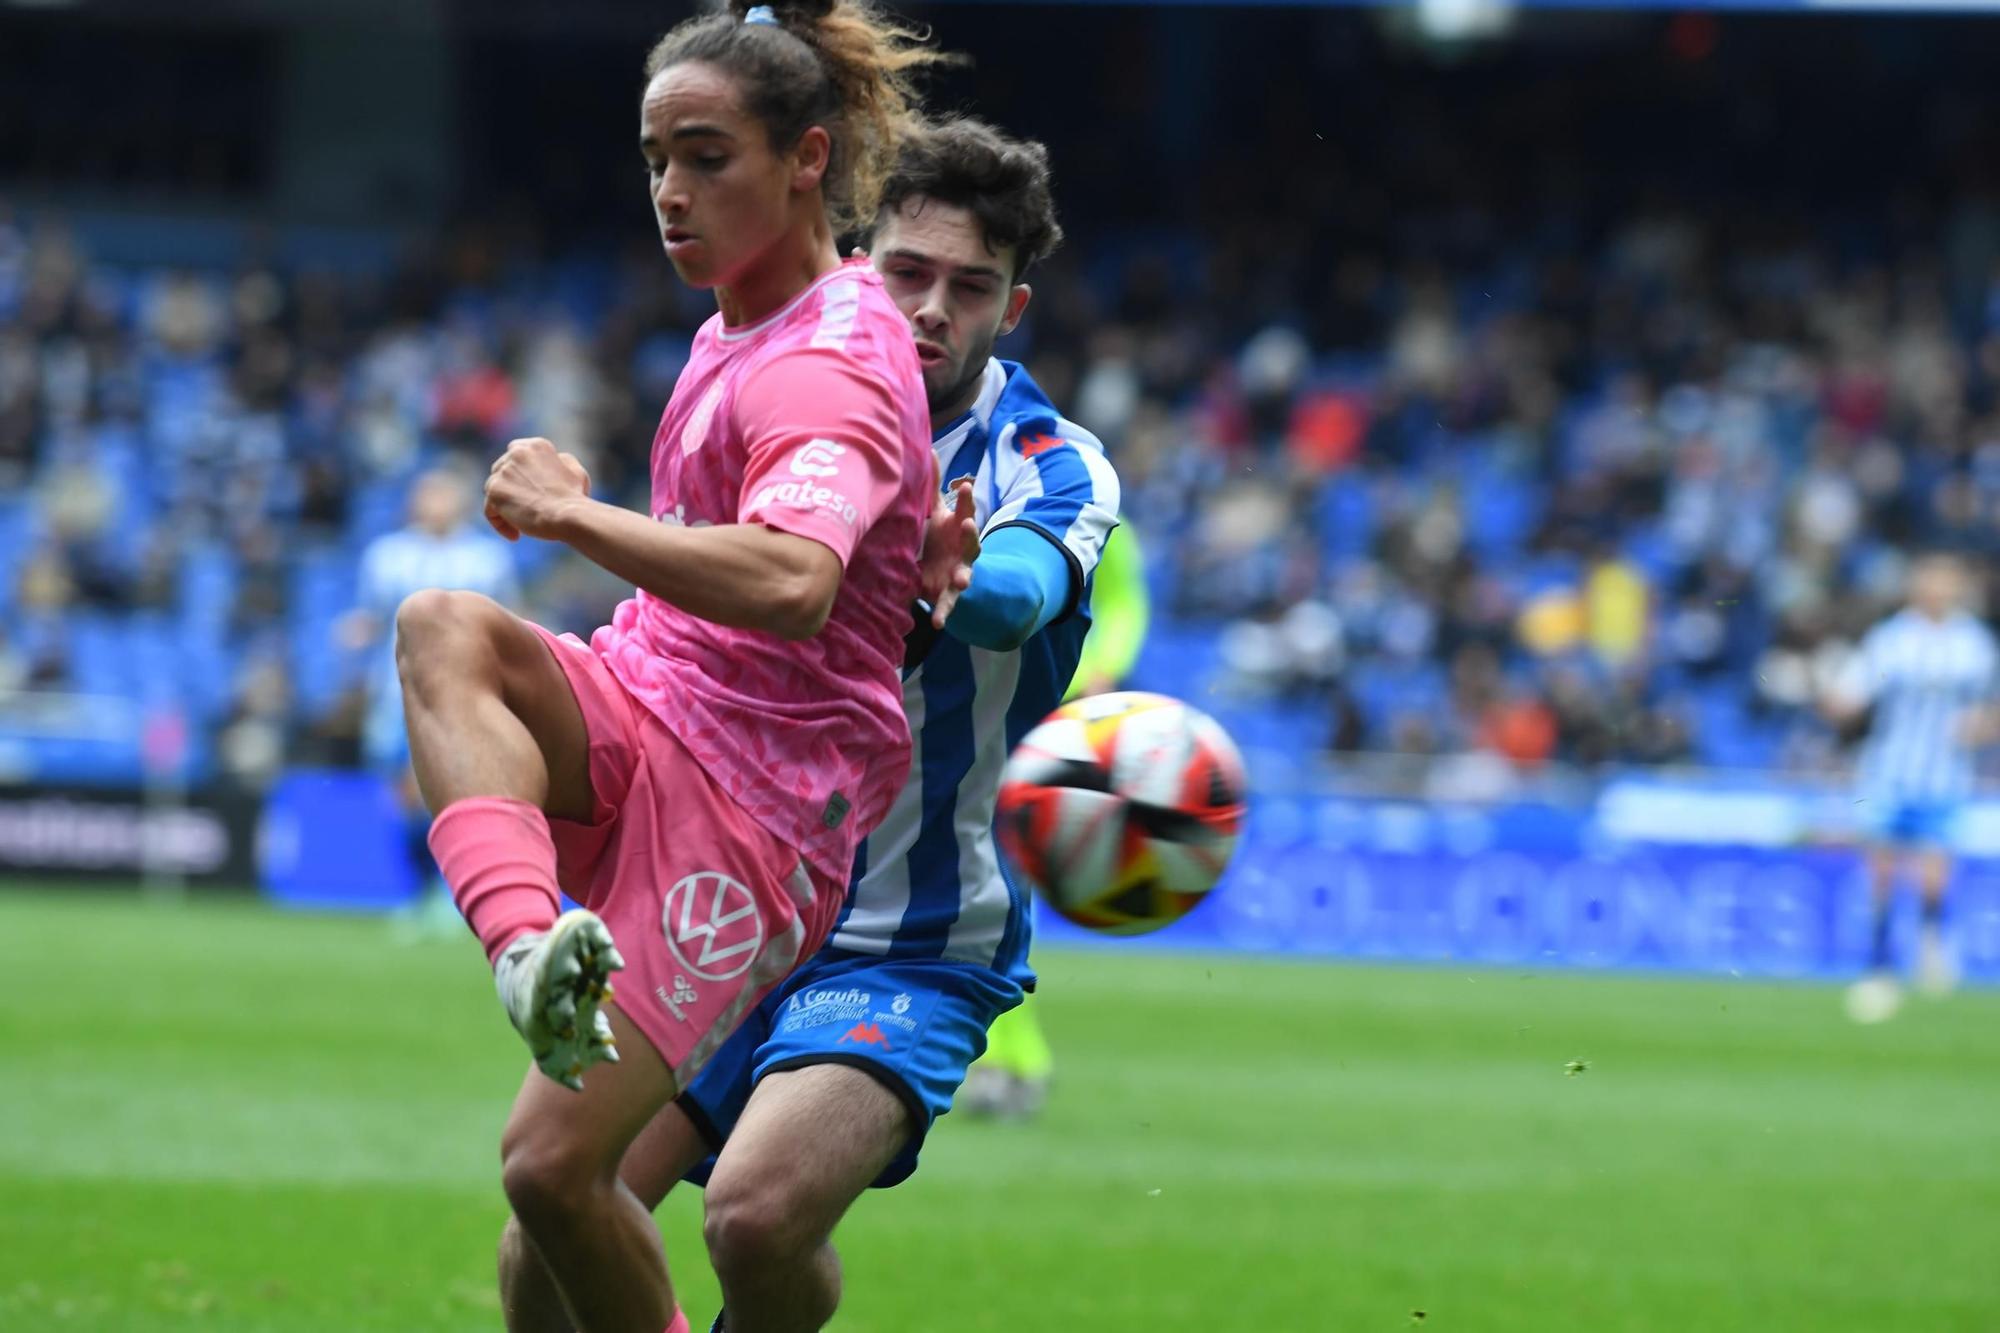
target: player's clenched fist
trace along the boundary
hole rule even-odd
[[[524,535],[553,538],[566,510],[588,497],[589,479],[586,469],[571,453],[559,452],[549,440],[536,437],[514,440],[493,465],[485,489],[485,516],[494,529],[511,542]]]

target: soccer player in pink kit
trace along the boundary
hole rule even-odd
[[[796,0],[686,21],[647,58],[641,136],[661,238],[680,277],[716,293],[720,312],[702,328],[653,442],[651,518],[592,501],[582,468],[544,439],[516,440],[491,470],[486,517],[505,536],[560,540],[638,587],[591,643],[555,636],[470,593],[428,592],[408,599],[397,613],[398,656],[416,776],[434,816],[430,842],[460,908],[492,959],[503,1006],[535,1056],[502,1138],[503,1182],[515,1216],[551,1272],[578,1328],[598,1333],[684,1330],[650,1214],[617,1179],[625,1149],[758,1000],[822,942],[839,912],[858,840],[881,819],[910,766],[899,672],[912,601],[928,596],[941,624],[977,550],[965,493],[957,516],[940,516],[924,386],[908,327],[866,261],[839,262],[834,235],[869,217],[912,114],[907,71],[936,57],[854,0]],[[558,883],[585,906],[558,918]],[[608,976],[628,970],[613,1008]]]

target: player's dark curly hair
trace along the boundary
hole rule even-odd
[[[917,122],[919,100],[912,79],[917,70],[952,58],[922,45],[929,34],[889,19],[864,0],[778,0],[770,5],[775,22],[745,23],[751,3],[729,0],[723,12],[686,20],[661,38],[648,54],[643,71],[648,82],[663,70],[689,61],[712,65],[737,79],[747,111],[764,125],[774,148],[785,151],[815,124],[827,129],[833,148],[821,187],[831,227],[837,235],[859,230],[875,216],[883,183],[893,170],[903,138]]]
[[[883,189],[875,227],[885,213],[897,210],[910,199],[923,198],[967,209],[979,220],[989,251],[1012,250],[1014,282],[1058,247],[1064,238],[1054,205],[1047,151],[1042,142],[1014,138],[985,122],[969,117],[955,117],[927,122],[906,138],[896,168]]]

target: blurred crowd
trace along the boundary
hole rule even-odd
[[[1207,700],[1227,718],[1311,749],[1486,756],[1517,772],[1551,764],[1701,764],[1815,771],[1834,763],[1836,741],[1812,705],[1863,629],[1895,603],[1909,552],[1938,545],[1988,555],[2000,506],[2000,214],[1970,195],[1929,216],[1914,242],[1857,254],[1803,225],[1744,240],[1689,209],[1640,207],[1592,239],[1390,249],[1328,244],[1309,227],[1244,220],[1192,243],[1085,235],[1038,276],[1029,320],[1002,351],[1025,359],[1054,398],[1105,440],[1121,472],[1164,616],[1141,683]],[[372,276],[280,268],[249,257],[231,271],[133,270],[94,262],[73,230],[0,212],[0,589],[0,690],[119,694],[185,715],[227,775],[257,785],[288,761],[352,762],[365,710],[364,654],[338,632],[367,543],[401,525],[412,479],[443,464],[472,486],[507,438],[541,433],[587,459],[600,495],[643,507],[651,430],[709,302],[678,287],[652,247],[566,260],[497,230],[463,229],[433,252]],[[516,551],[527,614],[581,632],[600,622],[624,590],[587,564],[528,542]]]
[[[1756,249],[1723,246],[1715,228],[1688,212],[1644,213],[1613,229],[1595,253],[1520,254],[1485,272],[1344,256],[1318,316],[1273,322],[1207,362],[1174,365],[1174,331],[1104,335],[1082,365],[1077,404],[1116,447],[1141,523],[1169,534],[1171,604],[1181,617],[1220,625],[1218,677],[1224,695],[1305,702],[1324,712],[1329,746],[1422,754],[1491,752],[1517,765],[1693,762],[1817,773],[1837,762],[1837,742],[1814,708],[1860,635],[1898,602],[1909,555],[1924,548],[1963,551],[1983,571],[2000,509],[2000,215],[1969,206],[1942,220],[1934,245],[1855,263],[1804,230]]]

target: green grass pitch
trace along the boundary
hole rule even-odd
[[[944,1120],[913,1183],[866,1198],[841,1231],[850,1297],[833,1327],[846,1333],[1500,1330],[1811,1330],[2000,1330],[2000,995],[1913,1004],[1882,1029],[1847,1026],[1832,988],[1488,970],[1293,964],[1110,951],[1044,956],[1043,1013],[1061,1062],[1049,1113],[1028,1127]],[[70,890],[0,894],[0,1330],[496,1330],[491,1249],[504,1215],[494,1145],[524,1062],[470,939],[400,948],[380,921],[284,915],[242,901],[169,906]],[[715,1309],[691,1192],[661,1211],[684,1300],[699,1328]]]

